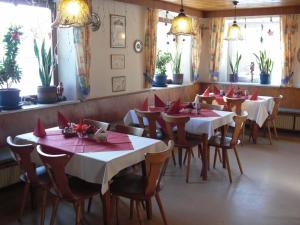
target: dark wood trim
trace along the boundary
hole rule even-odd
[[[165,2],[164,2],[157,0],[113,0],[116,1],[126,3],[139,5],[144,6],[150,8],[154,8],[158,9],[167,10],[175,12],[179,12],[180,8],[180,6],[176,4]],[[199,10],[188,7],[184,7],[185,13],[188,15],[192,16],[203,17],[203,12]]]
[[[300,5],[298,6],[278,7],[262,8],[237,9],[237,16],[257,16],[276,15],[295,14],[300,14]],[[234,15],[234,10],[222,10],[218,11],[204,11],[203,14],[204,18],[219,17],[233,17]]]
[[[51,0],[49,3],[45,1],[45,2],[33,4],[30,0],[0,0],[0,2],[3,2],[15,4],[17,5],[18,4],[33,6],[42,7],[49,7],[49,4],[53,3],[52,2]]]

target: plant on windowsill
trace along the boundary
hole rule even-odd
[[[176,52],[174,57],[172,58],[172,62],[173,78],[173,84],[177,84],[181,85],[183,82],[183,74],[181,72],[181,57],[182,55],[181,50],[180,52],[178,48],[176,48]]]
[[[34,39],[34,52],[39,64],[39,74],[42,85],[43,86],[38,86],[37,95],[38,99],[38,103],[45,104],[49,104],[57,102],[57,90],[56,86],[51,85],[51,82],[55,63],[54,63],[51,50],[51,46],[47,51],[45,45],[45,41],[44,39],[41,46],[39,50],[39,48],[36,39]]]
[[[20,42],[21,44],[20,38],[23,33],[21,31],[21,26],[16,26],[14,25],[9,27],[7,33],[5,34],[3,39],[5,51],[3,60],[0,64],[0,108],[7,109],[7,110],[12,109],[16,109],[21,107],[20,98],[19,94],[20,90],[11,87],[13,83],[19,83],[21,78],[22,73],[17,63],[16,57],[18,53]]]
[[[260,51],[259,53],[259,57],[258,55],[254,53],[255,56],[258,64],[259,65],[260,73],[260,83],[263,84],[270,84],[271,79],[270,79],[273,68],[274,63],[267,55],[266,51]]]
[[[166,85],[167,79],[167,74],[166,76],[167,69],[166,67],[168,63],[170,63],[172,59],[172,57],[171,53],[167,52],[162,52],[160,49],[157,54],[156,61],[156,67],[155,82],[151,85],[158,87],[164,87],[168,85]]]
[[[232,82],[238,82],[238,77],[239,65],[241,61],[242,57],[242,55],[237,52],[235,61],[234,63],[231,57],[229,60],[229,64],[231,72],[231,74],[229,74],[229,81]]]

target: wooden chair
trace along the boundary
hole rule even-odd
[[[142,110],[135,109],[135,112],[138,118],[139,124],[139,126],[145,130],[145,135],[146,133],[147,137],[155,139],[161,139],[162,137],[162,136],[161,132],[157,130],[156,122],[160,119],[160,112],[141,111]],[[145,125],[144,120],[145,117],[148,121],[148,125]]]
[[[83,123],[94,126],[99,129],[99,128],[103,128],[105,132],[106,131],[109,130],[110,126],[110,123],[100,121],[89,119],[85,119],[84,118]]]
[[[99,194],[101,199],[101,185],[97,184],[89,183],[74,177],[69,179],[65,173],[65,167],[71,158],[71,156],[66,154],[55,155],[51,155],[46,153],[42,150],[41,146],[37,145],[37,151],[48,172],[53,187],[50,191],[54,198],[52,213],[50,223],[50,225],[54,225],[59,202],[63,200],[73,204],[75,209],[76,215],[76,225],[80,225],[82,216],[81,215],[84,209],[84,201],[89,198],[88,212],[91,205],[91,201],[93,196]],[[46,152],[49,152],[49,148],[43,147]]]
[[[208,144],[209,148],[211,146],[215,147],[214,164],[214,169],[215,167],[217,154],[217,150],[220,148],[222,149],[223,155],[222,159],[227,169],[229,177],[230,183],[232,182],[231,170],[230,167],[228,155],[227,150],[232,149],[233,149],[236,157],[241,174],[243,174],[242,166],[240,161],[236,147],[240,142],[238,138],[243,128],[245,122],[249,113],[245,112],[240,116],[236,115],[233,119],[235,123],[235,126],[232,135],[232,137],[223,137],[220,135],[213,136],[209,141]]]
[[[180,168],[182,164],[182,149],[186,149],[187,155],[187,163],[186,180],[187,184],[189,182],[190,168],[190,164],[193,148],[193,147],[197,146],[198,148],[202,149],[201,147],[202,141],[200,137],[193,138],[186,135],[185,126],[185,125],[190,119],[189,117],[183,116],[172,116],[165,113],[162,113],[162,117],[166,124],[167,136],[168,134],[169,139],[174,141],[175,145],[178,149],[178,157]],[[175,132],[174,130],[174,126],[178,128]],[[202,156],[202,160],[206,160],[203,158]]]
[[[167,225],[167,222],[162,205],[159,194],[160,189],[160,183],[167,166],[171,151],[173,150],[174,145],[173,141],[169,141],[168,146],[164,151],[156,153],[147,153],[145,156],[146,172],[146,176],[139,175],[135,174],[128,174],[114,179],[110,187],[113,198],[116,198],[116,209],[118,209],[118,197],[124,197],[134,201],[139,222],[140,225],[143,225],[141,210],[141,205],[143,201],[149,202],[154,195],[156,198],[164,224]],[[118,223],[118,210],[116,210],[117,218],[117,225]],[[132,211],[131,214],[132,217]]]
[[[208,109],[215,110],[223,111],[224,107],[223,105],[215,105],[211,104],[201,103],[200,106],[200,108]]]
[[[270,144],[272,144],[272,137],[270,124],[271,125],[273,126],[274,134],[275,132],[275,137],[278,138],[278,134],[277,133],[275,121],[277,117],[278,113],[279,107],[283,98],[283,96],[281,95],[278,97],[273,97],[274,102],[274,106],[272,111],[270,115],[267,118],[265,122],[265,124],[267,127],[268,131],[268,135]]]
[[[32,206],[34,206],[34,189],[39,188],[42,190],[42,202],[40,220],[40,225],[44,225],[45,213],[45,209],[47,198],[47,194],[49,189],[50,181],[44,166],[37,167],[31,160],[31,154],[35,147],[31,144],[22,145],[18,145],[13,142],[12,137],[8,136],[6,140],[8,144],[13,152],[21,168],[25,172],[20,176],[20,180],[24,182],[25,184],[23,195],[21,203],[19,221],[23,215],[26,201],[27,199],[29,190],[31,189],[31,198]]]
[[[139,137],[143,136],[144,130],[143,128],[128,126],[126,126],[118,124],[117,126],[116,124],[115,131],[118,132],[128,134],[134,135],[135,136],[139,136]]]
[[[199,103],[203,103],[210,104],[210,106],[215,99],[215,96],[208,96],[198,95],[197,93],[197,98],[199,102]]]

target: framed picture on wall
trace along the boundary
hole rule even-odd
[[[112,92],[117,92],[126,91],[126,77],[124,76],[115,76],[117,77],[112,77]]]
[[[112,54],[111,57],[111,69],[125,69],[125,55],[121,54]]]
[[[111,48],[126,48],[126,18],[125,16],[115,15],[110,15],[110,40]]]

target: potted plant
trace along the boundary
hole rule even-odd
[[[263,84],[270,84],[270,78],[273,68],[274,63],[267,55],[266,51],[260,51],[259,56],[258,55],[254,53],[255,56],[258,64],[259,65],[260,73],[260,83]]]
[[[0,107],[4,109],[16,109],[21,107],[19,92],[21,91],[19,89],[11,88],[12,84],[20,82],[21,77],[22,73],[17,63],[16,59],[18,52],[20,43],[20,37],[22,34],[20,26],[9,26],[8,30],[3,39],[5,51],[3,60],[0,64],[0,87],[1,85],[0,94]]]
[[[238,77],[239,65],[242,58],[242,55],[237,52],[235,62],[232,61],[232,58],[229,59],[229,64],[231,72],[231,74],[229,74],[229,81],[232,82],[238,82]]]
[[[181,72],[181,58],[182,54],[178,49],[177,47],[175,55],[172,60],[173,79],[173,84],[182,84],[183,82],[183,74]]]
[[[166,76],[167,69],[166,67],[169,62],[171,62],[172,58],[172,57],[171,53],[167,52],[163,52],[159,50],[157,54],[156,63],[156,70],[157,74],[155,74],[155,81],[153,85],[156,86],[160,87],[164,87],[166,86],[167,78],[167,74]]]
[[[40,50],[39,48],[36,40],[34,38],[34,52],[39,64],[39,74],[42,85],[43,86],[38,86],[37,95],[38,99],[38,103],[45,104],[49,104],[57,102],[57,90],[56,86],[51,86],[52,74],[53,76],[54,62],[52,57],[51,46],[46,52],[45,41],[44,39],[42,43]]]

